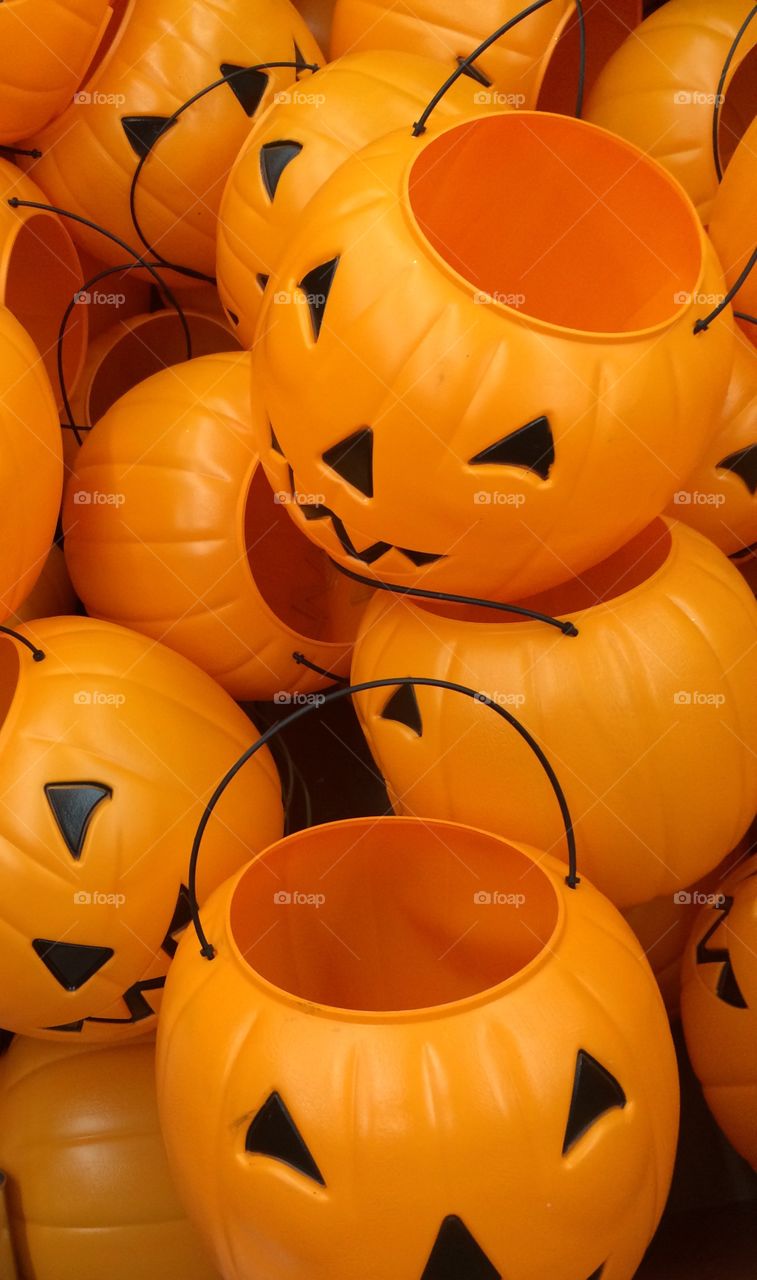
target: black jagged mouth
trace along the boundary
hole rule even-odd
[[[377,541],[362,549],[356,547],[343,522],[331,509],[322,504],[295,503],[307,522],[330,519],[334,533],[340,545],[347,555],[365,565],[372,565],[391,551],[397,551],[402,555],[414,566],[418,568],[435,563],[446,557],[443,553],[439,554],[399,547],[383,541]]]

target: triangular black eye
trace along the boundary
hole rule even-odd
[[[70,782],[72,783],[50,783],[45,786],[45,793],[56,822],[68,849],[74,859],[78,860],[81,856],[88,827],[95,810],[102,801],[112,795],[111,789],[103,784]]]
[[[441,554],[428,553],[415,551],[403,548],[397,548],[397,550],[415,565],[421,567],[436,562],[445,557]]]
[[[605,1267],[604,1262],[600,1267],[596,1269],[588,1279],[589,1280],[601,1280]]]
[[[443,1222],[432,1251],[420,1280],[502,1280],[501,1273],[495,1268],[460,1218],[451,1214]]]
[[[531,470],[546,481],[555,459],[554,443],[550,424],[547,416],[540,416],[477,454],[469,460],[470,465],[494,465],[518,467]]]
[[[323,461],[344,480],[367,497],[373,497],[373,431],[367,427],[359,430],[322,453]]]
[[[256,274],[256,279],[261,291],[264,291],[269,281],[270,277],[269,275],[261,273]]]
[[[563,1146],[563,1155],[582,1137],[603,1114],[612,1109],[625,1107],[627,1102],[626,1095],[616,1078],[587,1052],[580,1050],[577,1057],[572,1098]]]
[[[423,734],[423,723],[415,691],[412,685],[406,684],[398,687],[390,696],[381,713],[381,718],[401,723],[410,729],[420,738]]]
[[[287,166],[298,156],[302,149],[302,144],[294,141],[267,142],[261,149],[260,159],[261,175],[270,200],[273,201],[282,175]]]
[[[463,75],[470,77],[480,84],[486,87],[491,87],[492,81],[474,64],[468,64],[463,69]],[[457,61],[458,67],[462,67],[465,62],[465,58],[458,56]]]
[[[330,291],[340,258],[336,258],[315,267],[303,277],[298,286],[306,294],[315,341],[319,338]]]
[[[235,326],[239,326],[239,316],[229,308],[226,308],[227,315],[231,321]]]
[[[726,469],[736,474],[744,483],[753,496],[757,490],[757,443],[748,446],[729,455],[716,464],[718,469]]]
[[[268,87],[269,77],[267,73],[260,70],[243,67],[236,64],[222,63],[220,67],[221,74],[225,79],[247,116],[251,118],[257,110]]]
[[[716,988],[716,994],[720,1000],[735,1008],[744,1009],[748,1008],[747,1002],[738,984],[730,958],[724,964]]]
[[[134,152],[140,159],[147,156],[159,137],[177,122],[170,117],[157,116],[130,116],[122,118],[122,125],[128,141]]]
[[[297,73],[297,78],[299,78],[299,72],[305,69],[310,65],[305,57],[295,39],[293,42],[294,52],[294,61],[296,65]]]
[[[322,1185],[325,1181],[282,1099],[278,1093],[273,1092],[248,1127],[244,1149],[248,1152],[267,1156],[280,1161]]]
[[[164,939],[161,945],[161,949],[172,958],[175,954],[178,947],[175,935],[184,930],[192,922],[191,901],[188,888],[181,884],[178,895],[175,909]]]
[[[59,984],[66,990],[73,992],[78,990],[115,954],[111,948],[67,943],[38,938],[31,942],[36,953]]]
[[[272,424],[270,429],[271,439],[271,448],[283,457],[285,456],[276,436]]]

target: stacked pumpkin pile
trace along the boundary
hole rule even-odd
[[[0,1027],[0,1276],[15,1280],[632,1280],[667,1202],[678,1130],[678,1077],[669,1020],[681,1009],[691,1057],[715,1116],[738,1151],[757,1168],[757,868],[747,835],[757,808],[757,224],[757,7],[745,0],[669,0],[643,21],[642,2],[413,0],[195,0],[18,0],[0,7],[1,458],[0,659]],[[350,695],[396,814],[284,831],[281,784],[267,743],[239,702],[290,702],[283,726]]]

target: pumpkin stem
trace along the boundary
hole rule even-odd
[[[308,63],[301,58],[296,61],[275,61],[243,67],[227,67],[220,78],[205,86],[180,105],[172,115],[165,118],[159,131],[149,146],[142,151],[132,179],[129,196],[130,215],[135,231],[145,249],[154,256],[160,266],[191,278],[215,285],[217,278],[201,271],[170,262],[161,255],[150,243],[143,231],[136,212],[136,195],[138,183],[145,164],[160,137],[169,131],[189,108],[214,90],[225,85],[237,92],[237,84],[254,73],[279,68],[295,69],[297,73],[304,71],[317,72],[320,66]]]
[[[412,136],[419,137],[426,131],[428,119],[452,86],[460,77],[468,72],[474,62],[504,35],[530,15],[548,4],[552,0],[534,0],[529,6],[503,24],[465,58],[460,60],[455,70],[437,92],[424,110],[418,121],[413,125]],[[586,30],[583,0],[575,0],[579,27],[580,45],[579,78],[576,112],[578,118],[582,115],[586,69]]]
[[[550,761],[532,734],[514,715],[483,692],[450,681],[429,677],[404,676],[379,679],[334,689],[322,695],[319,701],[300,706],[283,719],[267,728],[227,771],[208,801],[197,828],[190,855],[187,885],[192,922],[200,945],[200,955],[211,961],[217,952],[203,930],[196,889],[199,854],[204,833],[216,807],[227,788],[248,761],[272,739],[294,723],[324,706],[348,696],[383,688],[425,686],[459,693],[489,708],[508,723],[528,745],[542,766],[558,802],[565,830],[569,870],[564,882],[573,890],[581,883],[578,873],[575,834],[565,794]]]

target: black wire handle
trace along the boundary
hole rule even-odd
[[[461,60],[455,70],[437,92],[426,107],[419,119],[413,126],[412,136],[419,137],[426,131],[428,119],[449,90],[483,53],[512,29],[533,13],[546,6],[552,0],[534,0],[529,6],[503,24],[465,58]],[[580,34],[580,56],[579,79],[576,114],[580,118],[583,107],[586,65],[586,33],[583,0],[575,0]]]
[[[282,720],[271,726],[236,761],[228,770],[208,801],[196,831],[189,860],[188,881],[188,895],[192,921],[204,958],[211,960],[217,955],[202,926],[196,888],[197,869],[202,839],[212,814],[227,788],[246,763],[272,738],[297,721],[326,705],[351,695],[381,688],[417,686],[432,687],[459,693],[490,708],[515,729],[531,749],[544,769],[558,802],[565,829],[569,870],[564,882],[573,890],[581,883],[578,874],[575,835],[566,798],[556,774],[545,753],[530,732],[508,711],[495,702],[486,694],[468,686],[429,677],[412,677],[408,676],[374,680],[331,690],[321,696],[318,702],[299,707]]]
[[[63,406],[67,420],[62,424],[63,428],[72,430],[77,444],[82,445],[81,432],[91,429],[89,425],[75,424],[65,381],[63,354],[63,346],[69,319],[81,297],[102,280],[110,276],[139,269],[139,263],[131,262],[113,267],[108,267],[86,281],[74,295],[64,312],[59,328],[57,343],[57,367],[62,396]],[[192,359],[192,344],[190,332],[184,309],[162,280],[158,288],[163,290],[164,296],[179,316],[184,332],[188,360]]]
[[[723,103],[725,82],[731,65],[743,37],[752,21],[757,15],[757,5],[756,3],[745,19],[736,35],[727,55],[718,84],[715,97],[712,126],[712,140],[714,161],[718,182],[722,181],[723,173],[720,155],[719,138],[719,131],[720,115]]]
[[[152,146],[141,155],[132,179],[129,196],[130,217],[135,230],[143,246],[152,254],[163,269],[169,269],[187,277],[215,285],[216,278],[196,269],[169,262],[151,244],[144,233],[138,218],[136,208],[136,196],[138,183],[146,162],[160,138],[165,135],[188,109],[214,90],[224,85],[229,85],[235,77],[255,71],[283,68],[315,72],[320,69],[318,65],[299,60],[294,60],[269,62],[237,68],[199,90],[177,108],[175,112],[165,120]]]
[[[708,330],[710,326],[733,300],[747,279],[757,263],[757,247],[751,255],[749,260],[732,287],[725,295],[721,302],[708,316],[698,319],[695,324],[693,331],[695,335]],[[751,321],[752,318],[741,313],[735,313],[740,318]]]
[[[303,666],[315,673],[334,682],[334,684],[348,684],[349,682],[346,678],[330,672],[307,658],[301,651],[296,651],[292,653],[293,660],[299,665]]]
[[[23,645],[29,649],[35,662],[39,662],[45,659],[46,655],[44,651],[40,649],[29,640],[18,632],[6,626],[0,626],[0,633],[9,635],[19,643]]]
[[[23,200],[11,196],[6,203],[13,208],[29,208],[52,213],[87,227],[118,245],[134,260],[134,266],[142,267],[152,275],[156,284],[178,313],[187,345],[187,349],[191,356],[191,336],[185,315],[175,296],[163,280],[158,269],[116,234],[85,217],[60,207],[42,202]]]
[[[519,605],[413,587],[394,584],[360,575],[333,560],[335,568],[345,576],[359,583],[393,593],[423,599],[486,608],[503,612],[511,613],[555,627],[565,635],[572,638],[579,636],[579,630],[572,621],[562,621],[552,616]]]

